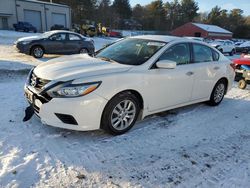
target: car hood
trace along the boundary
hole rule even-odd
[[[127,71],[133,66],[116,63],[114,63],[108,62],[100,59],[91,57],[85,54],[77,54],[79,55],[62,56],[64,57],[57,58],[41,64],[37,66],[34,70],[34,74],[39,77],[43,79],[49,80],[66,81],[72,80],[80,78],[84,78],[101,75],[113,73],[118,73]]]
[[[19,38],[16,42],[28,41],[39,40],[44,38],[40,36],[29,36],[31,37],[27,37]]]

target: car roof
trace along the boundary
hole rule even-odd
[[[55,30],[51,31],[47,31],[52,34],[60,33],[64,33],[75,34],[79,35],[79,34],[71,31],[65,30]]]
[[[48,34],[53,35],[59,33],[64,33],[73,34],[83,37],[81,34],[71,31],[65,30],[54,30],[52,31],[48,31],[45,33],[50,33]]]
[[[140,35],[138,36],[134,36],[130,38],[135,38],[142,39],[151,40],[165,42],[170,42],[176,40],[180,40],[184,38],[179,37],[164,35]]]

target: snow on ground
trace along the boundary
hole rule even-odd
[[[36,66],[41,63],[43,63],[53,58],[55,58],[59,56],[60,55],[45,55],[43,58],[39,59],[34,58],[31,56],[26,55],[18,52],[13,45],[15,41],[19,38],[23,37],[37,35],[41,35],[38,33],[26,33],[22,32],[8,31],[0,30],[0,69],[10,69],[14,70],[25,69],[31,69],[32,66]],[[95,37],[91,39],[93,39],[95,43],[95,46],[96,50],[97,50],[110,43],[118,39],[114,38],[105,38]]]
[[[217,107],[211,107],[202,103],[157,114],[137,123],[131,131],[124,135],[113,137],[101,131],[81,132],[65,130],[44,125],[34,116],[29,122],[22,122],[24,110],[27,105],[23,95],[23,86],[28,72],[24,69],[15,69],[5,66],[5,70],[0,70],[0,118],[0,187],[226,187],[249,187],[250,183],[250,110],[250,86],[245,90],[240,90],[235,86],[226,96],[223,102]],[[8,60],[16,65],[25,62],[29,62],[28,56],[12,53],[11,46],[0,45],[0,49],[8,50],[3,55],[0,50],[0,64]]]

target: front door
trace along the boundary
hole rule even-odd
[[[51,54],[49,53],[54,54],[62,54],[67,53],[67,49],[65,47],[65,43],[67,42],[66,38],[67,34],[65,33],[59,33],[55,34],[49,37],[48,41],[46,43],[46,53]]]
[[[192,90],[194,81],[194,77],[193,68],[189,61],[191,60],[190,53],[190,47],[189,43],[181,43],[173,46],[166,50],[161,56],[158,60],[169,60],[173,61],[177,63],[177,67],[174,69],[164,69],[155,67],[150,70],[147,78],[148,86],[151,91],[146,94],[149,100],[149,111],[153,112],[154,111],[159,111],[170,107],[180,105],[189,102],[191,99]]]

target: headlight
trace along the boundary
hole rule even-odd
[[[86,95],[92,92],[98,88],[100,86],[101,82],[91,82],[93,83],[75,84],[76,85],[72,84],[64,85],[57,87],[56,88],[49,91],[48,90],[48,94],[52,97],[56,98],[61,97],[77,97]]]
[[[29,44],[31,42],[29,41],[22,41],[21,43],[24,45]]]

